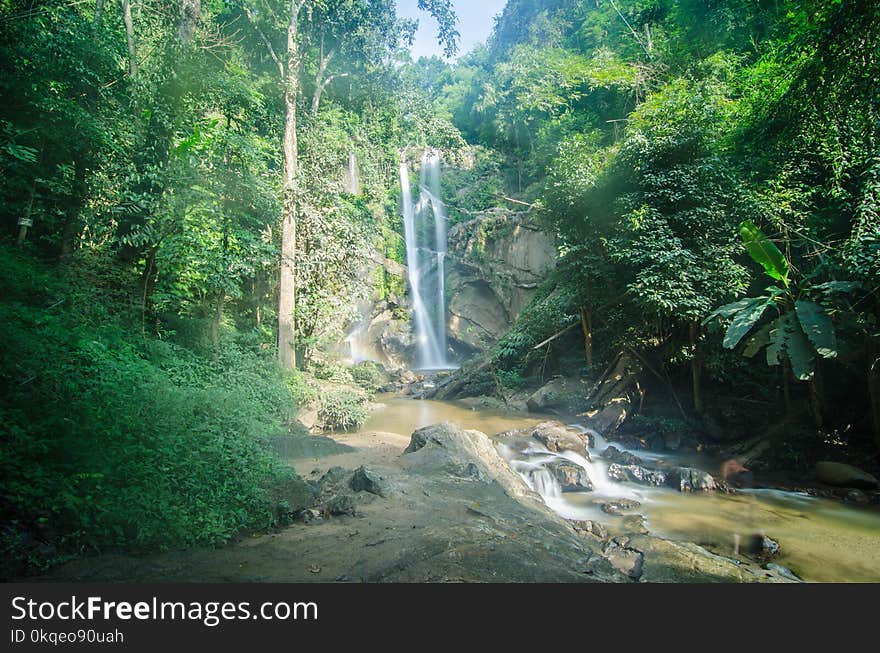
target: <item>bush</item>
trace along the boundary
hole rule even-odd
[[[363,395],[347,390],[330,390],[321,395],[321,406],[318,417],[322,428],[326,431],[337,431],[356,430],[365,424],[370,411],[366,405],[368,399]]]
[[[291,394],[273,360],[231,344],[218,349],[211,357],[201,357],[181,346],[149,338],[126,326],[132,321],[114,315],[98,292],[77,285],[75,269],[63,280],[13,252],[0,249],[0,288],[4,289],[0,312],[5,334],[0,344],[0,383],[7,389],[0,398],[0,416],[5,432],[0,452],[4,481],[0,509],[5,527],[0,535],[4,577],[44,568],[65,558],[110,547],[149,548],[221,543],[243,530],[264,529],[273,523],[274,511],[267,487],[288,474],[263,443],[265,436],[281,432],[281,423],[291,408]]]
[[[383,367],[378,363],[371,361],[365,361],[349,368],[349,373],[355,384],[371,393],[375,392],[386,383],[386,375]]]
[[[304,373],[298,370],[290,371],[285,374],[285,383],[288,389],[293,404],[298,408],[304,407],[310,404],[316,400],[318,394],[310,378]]]
[[[333,362],[315,361],[312,365],[312,373],[316,379],[322,380],[341,385],[352,384],[353,382],[352,376],[347,368],[343,365],[339,363]]]

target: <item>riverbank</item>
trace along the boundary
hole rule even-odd
[[[456,404],[394,400],[374,412],[367,427],[358,433],[283,438],[274,443],[277,452],[318,491],[314,509],[298,513],[294,524],[277,532],[246,538],[223,548],[174,551],[146,556],[104,555],[69,562],[40,579],[45,581],[352,582],[712,582],[783,581],[778,571],[699,545],[706,540],[693,530],[682,535],[661,518],[662,501],[645,501],[647,518],[640,521],[604,513],[593,532],[554,513],[500,457],[486,435],[465,433],[452,427],[426,429],[440,438],[417,451],[404,454],[413,439],[399,432],[421,421],[432,421],[448,412],[471,426],[503,430],[533,426],[540,417],[475,411]],[[713,511],[726,497],[682,496],[674,512],[682,516],[699,513],[698,506]],[[355,483],[360,490],[352,490],[352,478],[361,467],[377,485]],[[783,550],[791,549],[796,532],[782,539]],[[389,430],[371,429],[381,423]]]

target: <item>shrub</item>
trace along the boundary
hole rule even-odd
[[[314,402],[317,398],[317,392],[311,380],[306,374],[299,370],[286,372],[284,379],[294,405],[298,408],[304,407]]]
[[[386,381],[386,376],[383,367],[374,361],[365,361],[349,368],[349,372],[355,384],[371,393],[377,391]]]
[[[316,379],[330,382],[336,384],[344,385],[353,383],[353,379],[347,368],[341,364],[335,362],[315,361],[312,365],[312,373]]]
[[[368,399],[363,395],[347,390],[330,390],[321,395],[321,406],[318,417],[322,428],[326,431],[339,431],[354,430],[362,427],[368,418],[369,410],[366,404]]]
[[[262,529],[273,524],[274,511],[267,487],[288,473],[263,444],[264,437],[281,431],[281,420],[290,409],[290,394],[273,360],[230,344],[203,358],[181,346],[143,336],[121,316],[115,316],[99,293],[75,284],[75,269],[63,280],[12,252],[0,250],[0,288],[9,289],[0,305],[4,336],[0,344],[0,384],[7,389],[0,397],[0,419],[5,427],[0,456],[4,483],[0,512],[5,526],[0,536],[4,578],[43,568],[65,558],[110,547],[149,548],[221,543],[242,530]]]

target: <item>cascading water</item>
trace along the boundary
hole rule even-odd
[[[434,151],[429,150],[423,155],[419,188],[419,200],[416,205],[413,200],[408,167],[405,161],[401,163],[400,176],[409,283],[417,348],[417,358],[416,365],[418,369],[437,370],[454,368],[448,360],[446,327],[445,274],[445,262],[447,250],[447,224],[446,209],[440,198],[440,155]],[[428,227],[433,222],[433,234]]]
[[[349,153],[349,160],[344,172],[344,178],[343,183],[345,192],[352,195],[360,195],[360,182],[356,155],[353,151]]]
[[[542,497],[547,506],[565,518],[574,519],[596,519],[598,508],[593,501],[600,498],[627,499],[636,499],[643,503],[648,500],[649,491],[646,487],[638,489],[614,482],[608,477],[607,464],[601,458],[601,452],[608,446],[606,441],[595,433],[579,425],[571,425],[590,437],[594,445],[588,448],[590,459],[571,451],[552,452],[538,442],[529,440],[525,446],[515,447],[498,444],[500,453],[531,488]],[[564,493],[560,483],[550,470],[551,465],[561,461],[573,463],[586,471],[592,485],[592,491],[587,493]]]

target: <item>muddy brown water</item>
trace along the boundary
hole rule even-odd
[[[765,534],[780,543],[781,554],[773,561],[789,568],[802,579],[815,582],[880,582],[880,508],[873,506],[856,506],[795,493],[772,490],[755,490],[734,495],[712,494],[683,494],[674,490],[621,485],[619,494],[639,499],[642,505],[636,512],[645,516],[650,533],[674,540],[700,544],[721,555],[735,558],[734,544],[737,533],[744,539],[753,534]],[[447,420],[491,435],[513,429],[528,428],[549,418],[491,409],[477,409],[453,402],[420,401],[397,398],[381,398],[382,407],[373,412],[361,432],[381,432],[399,435],[403,443],[415,429]],[[601,512],[590,493],[568,494],[547,502],[565,517],[600,520],[614,530],[624,517],[614,517]],[[706,461],[701,461],[707,472],[718,472],[706,467]]]

